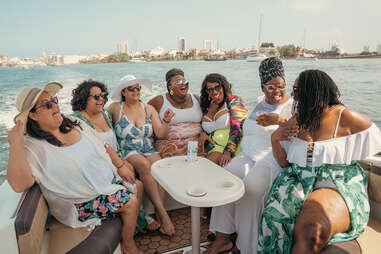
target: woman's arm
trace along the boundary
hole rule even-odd
[[[157,112],[151,105],[147,105],[147,111],[150,117],[155,135],[159,139],[164,139],[167,137],[170,126],[170,122],[173,117],[175,113],[172,110],[168,109],[164,112],[163,122],[161,121]]]
[[[273,133],[271,136],[272,151],[275,159],[281,167],[285,167],[290,165],[290,164],[287,160],[287,155],[280,143],[280,141],[284,141],[286,140],[291,141],[291,136],[296,136],[299,131],[299,129],[296,123],[296,117],[292,117],[289,121],[282,125],[275,131]]]
[[[134,183],[135,181],[135,174],[133,166],[126,160],[121,159],[119,156],[113,148],[107,144],[104,144],[105,148],[107,153],[108,153],[113,164],[117,169],[118,173],[121,177],[129,182]]]
[[[240,141],[242,137],[242,126],[244,121],[247,117],[247,109],[245,105],[242,101],[240,97],[236,96],[230,96],[233,97],[229,100],[228,98],[228,105],[230,116],[230,130],[229,137],[225,150],[231,153],[235,152]]]
[[[120,103],[116,102],[112,103],[107,109],[107,111],[111,114],[112,120],[113,123],[117,122],[120,119],[116,119],[119,117],[120,105]]]
[[[219,165],[223,167],[229,163],[234,153],[237,149],[239,143],[242,137],[242,126],[244,121],[247,117],[247,109],[245,105],[242,101],[239,96],[230,96],[227,101],[230,115],[230,129],[229,138],[222,155],[219,160]]]
[[[23,124],[19,121],[8,133],[8,141],[10,145],[9,156],[7,171],[7,179],[9,184],[15,192],[23,192],[32,186],[35,182],[35,178],[33,177],[31,168],[27,160],[26,153],[24,146],[24,129]]]
[[[165,94],[162,96],[160,95],[153,98],[149,101],[148,100],[148,104],[152,105],[158,113],[159,113],[163,104],[163,96],[167,96]]]

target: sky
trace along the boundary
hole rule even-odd
[[[148,50],[160,46],[166,50],[177,49],[179,36],[186,39],[186,48],[202,48],[204,40],[218,41],[221,49],[256,47],[258,43],[259,21],[262,13],[262,25],[261,42],[272,42],[278,45],[293,44],[303,46],[303,40],[306,48],[315,49],[327,49],[335,42],[348,53],[361,52],[364,45],[369,45],[372,51],[376,51],[377,44],[381,44],[381,0],[210,0],[67,0],[63,1],[41,0],[1,0],[0,5],[0,55],[39,58],[44,50],[48,54],[54,53],[68,55],[88,55],[101,52],[116,53],[118,42],[127,42],[130,51]]]

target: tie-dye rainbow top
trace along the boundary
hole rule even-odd
[[[226,146],[224,150],[230,151],[233,155],[236,150],[241,139],[243,134],[242,127],[244,122],[247,117],[247,110],[246,105],[245,105],[240,97],[235,95],[232,95],[228,97],[226,102],[229,110],[230,116],[230,130],[229,139]]]

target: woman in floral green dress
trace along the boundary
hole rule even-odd
[[[320,253],[327,244],[347,241],[357,238],[364,230],[369,220],[369,202],[367,192],[367,184],[365,174],[361,167],[355,160],[364,159],[381,151],[381,134],[379,129],[365,116],[353,110],[346,108],[339,100],[340,93],[334,81],[324,72],[317,70],[308,70],[301,73],[295,82],[293,89],[296,114],[286,125],[282,126],[272,134],[272,147],[274,156],[283,170],[274,182],[265,205],[259,231],[258,253]]]

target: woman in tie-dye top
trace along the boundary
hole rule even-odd
[[[239,153],[240,149],[239,144],[242,137],[242,125],[247,116],[247,109],[241,98],[231,93],[231,85],[222,74],[213,73],[206,76],[202,84],[200,100],[201,102],[201,108],[203,113],[202,124],[203,131],[200,136],[199,143],[200,148],[202,151],[206,148],[208,151],[208,158],[221,166],[225,166],[231,159],[235,155]]]

